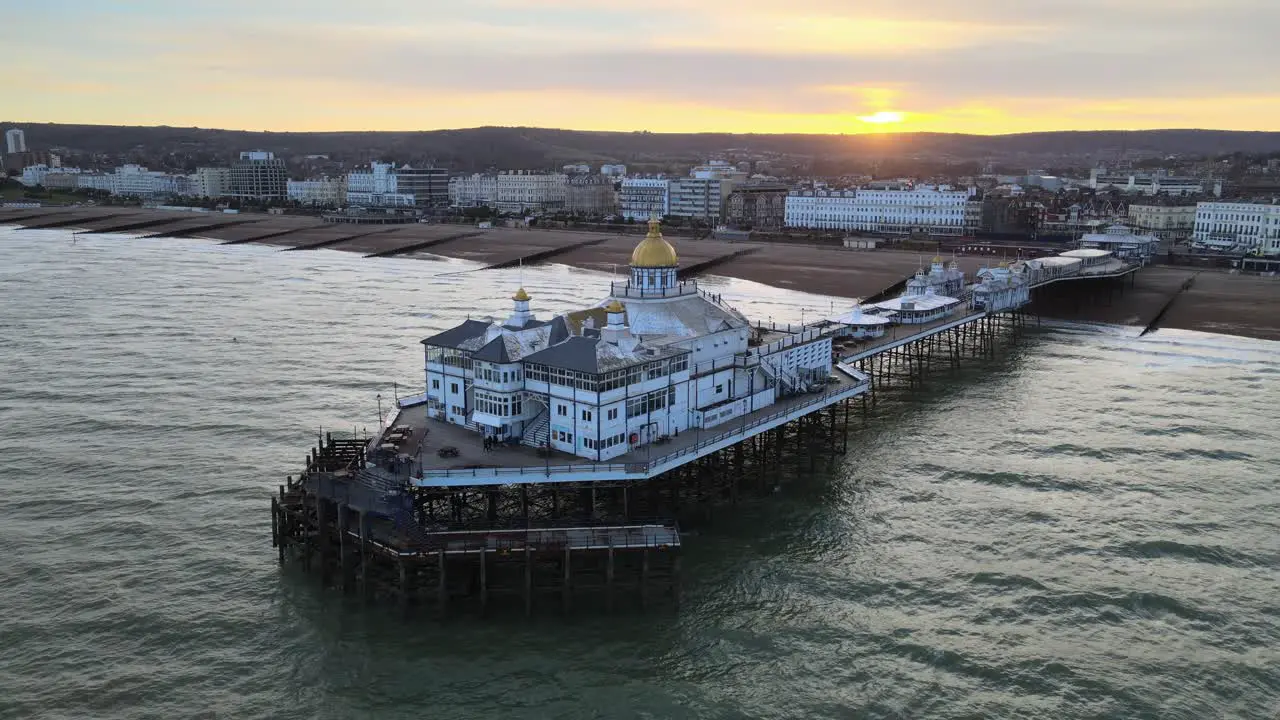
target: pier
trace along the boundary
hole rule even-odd
[[[792,470],[811,470],[848,452],[850,418],[863,418],[889,389],[918,389],[930,373],[994,358],[1002,345],[1031,325],[1037,307],[1060,302],[1110,302],[1147,262],[1147,256],[1088,249],[981,269],[972,278],[938,258],[902,283],[903,293],[802,325],[754,324],[679,272],[674,250],[662,238],[655,222],[633,254],[631,280],[611,283],[608,302],[546,321],[536,320],[523,287],[513,297],[513,314],[504,321],[470,321],[424,340],[427,391],[395,400],[390,414],[370,436],[323,435],[308,456],[303,474],[289,478],[272,500],[273,541],[282,563],[293,557],[330,587],[442,615],[510,607],[524,611],[678,607],[682,523],[696,522],[749,496],[770,494]]]

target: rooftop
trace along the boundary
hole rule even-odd
[[[961,299],[933,294],[924,295],[903,296],[871,304],[868,307],[891,311],[919,311],[940,309],[959,304]]]

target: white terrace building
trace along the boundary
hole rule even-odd
[[[1193,246],[1199,248],[1267,255],[1280,254],[1280,204],[1271,204],[1228,202],[1202,202],[1197,204],[1193,236]]]
[[[612,459],[643,445],[696,428],[710,428],[774,404],[782,397],[812,389],[826,381],[832,370],[831,336],[803,327],[774,337],[758,336],[741,313],[678,277],[678,255],[660,233],[657,221],[650,221],[649,232],[632,253],[630,280],[612,283],[610,296],[596,306],[540,321],[531,313],[529,293],[516,291],[512,315],[499,322],[471,320],[425,340],[427,414],[431,418],[466,427],[490,437],[558,450],[596,461]]]
[[[937,235],[970,236],[980,227],[981,203],[975,200],[975,190],[957,190],[944,186],[921,186],[911,189],[889,189],[867,188],[848,190],[813,189],[792,191],[785,201],[785,224],[790,227],[830,230],[861,231],[889,234],[907,234],[918,231]]]

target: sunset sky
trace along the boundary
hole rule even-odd
[[[1062,129],[1210,128],[1280,131],[1280,0],[914,0],[910,2],[713,0],[221,0],[43,0],[10,7],[0,28],[8,62],[0,117],[14,121],[194,126],[270,130],[405,130],[511,125],[611,130],[845,133],[916,131],[999,133]]]

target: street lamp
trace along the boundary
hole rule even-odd
[[[379,435],[383,431],[384,424],[382,406],[382,397],[380,393],[376,395],[378,406],[379,428]]]

